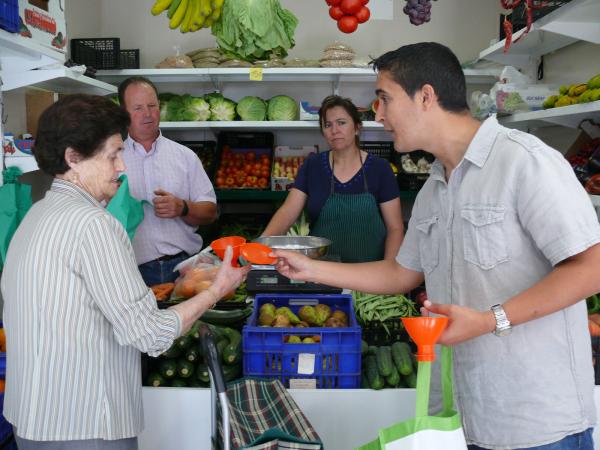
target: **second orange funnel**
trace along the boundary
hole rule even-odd
[[[402,318],[402,321],[409,335],[417,345],[418,349],[417,357],[418,361],[435,361],[435,355],[434,346],[447,325],[448,321],[448,317],[414,317],[410,318]]]

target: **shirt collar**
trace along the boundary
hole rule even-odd
[[[55,178],[54,179],[51,187],[51,191],[60,193],[76,199],[80,199],[94,206],[101,207],[103,206],[89,193],[83,189],[76,185],[66,180]]]
[[[143,146],[143,145],[136,141],[129,135],[125,141],[125,144],[131,147],[134,151],[143,156],[150,155],[154,154],[157,150],[158,146],[157,143],[164,138],[160,129],[159,130],[159,135],[153,143],[150,151],[147,152]]]
[[[468,147],[464,157],[468,161],[479,167],[483,167],[491,151],[497,136],[498,130],[500,126],[495,116],[496,115],[491,116],[482,123]]]

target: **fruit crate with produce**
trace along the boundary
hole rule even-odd
[[[243,331],[244,376],[249,376],[278,379],[287,387],[301,386],[316,388],[358,388],[360,384],[361,368],[361,330],[356,320],[351,296],[342,294],[257,294],[254,303],[254,311]]]
[[[419,191],[428,178],[434,158],[430,153],[423,151],[415,151],[410,153],[402,154],[399,161],[397,178],[399,187],[401,191]]]
[[[177,141],[181,144],[189,148],[198,156],[202,163],[204,169],[211,181],[214,181],[215,177],[216,163],[216,141]]]
[[[274,138],[271,132],[223,132],[218,135],[217,155],[219,162],[215,180],[216,189],[268,189],[271,170],[271,162]]]
[[[318,146],[300,146],[296,147],[284,146],[277,146],[274,151],[273,166],[271,177],[271,191],[289,191],[293,185],[299,169],[310,154],[318,152]]]

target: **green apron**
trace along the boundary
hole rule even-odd
[[[311,235],[326,238],[333,241],[328,254],[339,256],[342,262],[365,262],[382,260],[384,256],[387,231],[375,198],[368,190],[366,174],[362,165],[363,161],[361,156],[361,169],[364,181],[364,192],[360,194],[341,194],[335,192],[334,167],[334,162],[332,157],[332,169],[330,195],[326,201],[315,223],[311,228]]]

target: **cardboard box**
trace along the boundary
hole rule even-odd
[[[525,86],[509,84],[501,84],[496,93],[496,108],[499,113],[510,113],[533,111],[543,109],[543,103],[548,96],[558,94],[558,87],[553,85],[546,85],[542,84]]]
[[[295,179],[295,173],[292,173],[288,176],[278,176],[278,171],[282,170],[282,162],[289,163],[292,170],[296,172],[302,164],[303,162],[310,154],[318,152],[318,146],[299,146],[295,147],[285,146],[277,146],[274,151],[271,178],[271,191],[289,191],[293,186]]]
[[[317,121],[319,120],[319,112],[320,106],[316,105],[311,105],[306,101],[299,101],[300,111],[300,120]]]
[[[30,38],[42,45],[66,54],[66,47],[67,39],[64,6],[64,0],[19,0],[19,13],[21,24],[19,35]]]
[[[4,162],[6,167],[10,167],[15,166],[20,168],[25,173],[33,170],[37,170],[37,164],[32,153],[32,149],[34,141],[30,139],[15,139],[13,134],[6,133],[2,142],[2,147],[4,155]]]

